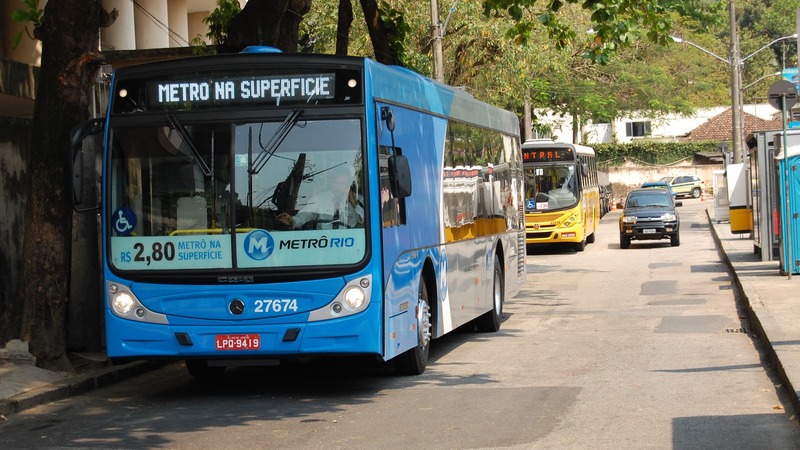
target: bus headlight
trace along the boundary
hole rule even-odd
[[[128,287],[118,283],[112,282],[107,282],[107,300],[109,309],[114,315],[124,319],[132,320],[149,323],[168,324],[167,317],[163,314],[155,312],[148,309],[138,300],[136,296]]]
[[[574,215],[572,215],[566,219],[562,224],[561,226],[567,228],[565,227],[570,227],[574,225],[577,221],[577,217]]]
[[[134,308],[135,302],[133,298],[127,292],[123,292],[116,295],[113,299],[111,303],[114,310],[117,314],[126,315]]]
[[[355,310],[360,309],[363,305],[366,297],[362,289],[358,287],[349,287],[345,292],[343,296],[344,303],[348,309]]]
[[[342,318],[360,313],[366,310],[369,306],[371,301],[372,283],[372,275],[364,275],[357,278],[349,280],[341,290],[323,307],[314,310],[309,313],[308,322],[314,322]]]

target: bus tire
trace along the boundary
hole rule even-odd
[[[575,247],[576,252],[580,252],[584,251],[587,243],[587,239],[584,237],[581,241],[574,244],[574,249]]]
[[[207,381],[221,378],[226,368],[225,366],[209,366],[207,360],[193,359],[185,361],[187,369],[191,376],[199,380]]]
[[[417,307],[415,308],[418,334],[418,344],[414,347],[408,350],[394,358],[393,362],[396,373],[404,375],[418,375],[423,374],[428,364],[431,336],[431,313],[428,292],[424,276],[421,276],[420,283]]]
[[[594,231],[593,233],[587,236],[586,241],[588,244],[595,243],[596,238],[596,234]]]
[[[494,264],[494,268],[492,298],[492,309],[481,316],[477,319],[476,324],[477,330],[481,332],[497,332],[500,328],[502,321],[502,313],[505,293],[504,290],[504,279],[499,257],[495,254]]]

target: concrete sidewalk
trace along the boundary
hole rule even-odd
[[[762,262],[754,252],[753,240],[746,235],[731,234],[729,223],[717,223],[709,217],[710,227],[720,253],[732,272],[735,284],[743,300],[751,329],[746,331],[756,334],[763,343],[765,351],[780,379],[796,412],[800,412],[800,401],[797,390],[800,386],[800,275],[790,277],[780,275],[778,261]],[[155,363],[139,362],[118,366],[104,367],[79,374],[52,372],[35,367],[25,345],[0,352],[0,420],[7,416],[41,404],[58,400],[120,381],[160,366]],[[9,358],[10,353],[16,353],[16,358]],[[16,342],[17,346],[25,344]]]
[[[0,421],[5,420],[7,416],[33,407],[90,391],[137,375],[161,366],[162,364],[144,361],[115,366],[108,364],[95,364],[95,368],[82,370],[77,373],[57,372],[46,370],[35,366],[33,357],[21,359],[18,350],[12,353],[0,352]],[[16,345],[25,344],[18,341],[12,341]]]
[[[729,222],[718,223],[712,219],[713,213],[708,211],[712,232],[718,248],[733,276],[735,285],[742,298],[749,322],[752,329],[748,331],[758,336],[770,361],[786,391],[788,398],[795,410],[795,414],[800,414],[800,332],[800,275],[787,276],[781,275],[778,261],[762,261],[759,255],[755,254],[753,240],[750,236],[731,233]]]

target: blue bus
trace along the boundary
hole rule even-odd
[[[468,95],[403,68],[386,66],[364,58],[282,53],[261,46],[235,54],[186,58],[118,68],[112,76],[107,116],[90,121],[75,133],[76,150],[85,135],[102,132],[104,147],[101,206],[106,348],[111,360],[182,359],[195,377],[217,377],[229,366],[329,356],[366,356],[393,363],[398,374],[420,374],[426,369],[431,341],[465,324],[490,333],[500,328],[504,301],[517,293],[525,276],[525,224],[523,176],[518,117]]]

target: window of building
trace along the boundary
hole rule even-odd
[[[641,137],[650,135],[651,131],[651,125],[649,121],[645,121],[641,122],[626,122],[626,137]]]

